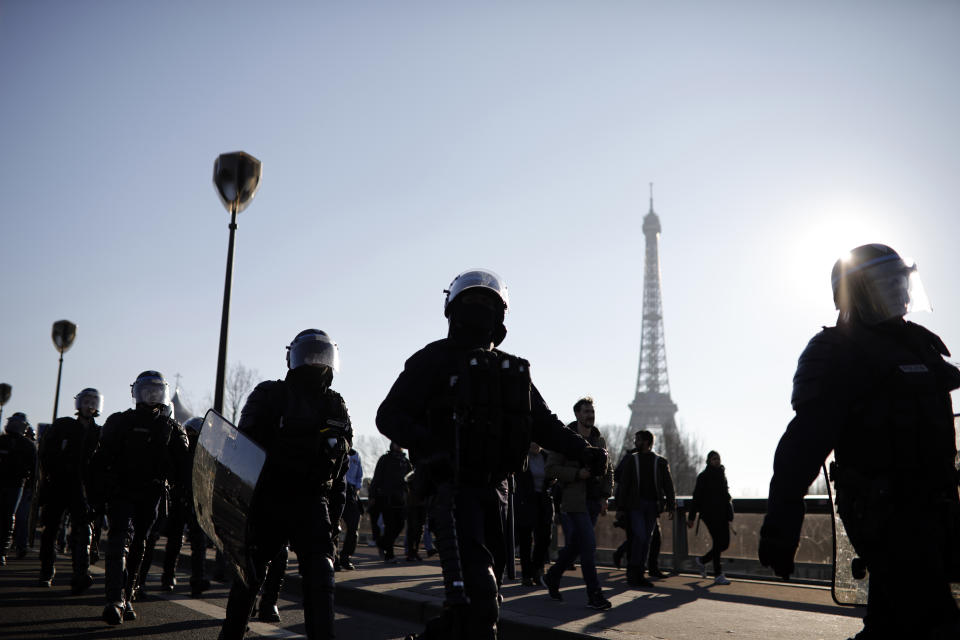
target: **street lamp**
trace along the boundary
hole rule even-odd
[[[4,383],[0,383],[0,420],[2,420],[3,407],[9,400],[11,395],[12,389],[11,385]],[[2,423],[0,423],[0,428],[2,428]]]
[[[247,153],[240,151],[222,154],[214,162],[213,181],[222,203],[231,215],[222,315],[214,403],[214,409],[222,415],[224,392],[228,327],[233,265],[234,243],[237,214],[248,206],[259,188],[262,166],[260,161]]]
[[[63,359],[63,353],[70,349],[76,336],[76,325],[67,320],[59,320],[53,324],[52,331],[52,336],[53,342],[60,354],[54,407],[53,414],[53,422],[57,417]]]

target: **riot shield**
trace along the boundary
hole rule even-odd
[[[214,542],[239,579],[250,585],[254,584],[254,571],[248,551],[248,516],[255,489],[266,457],[264,450],[211,408],[206,414],[200,433],[193,464],[193,495],[197,519],[203,530]]]
[[[856,553],[838,513],[836,501],[836,491],[832,469],[834,456],[832,453],[823,466],[823,472],[827,482],[827,488],[831,506],[831,514],[834,544],[833,553],[833,570],[832,597],[837,604],[844,605],[866,605],[869,585],[869,575],[862,576],[859,580],[855,575],[854,562],[862,566],[862,561],[858,559]]]

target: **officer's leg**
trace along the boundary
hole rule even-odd
[[[128,601],[133,599],[134,589],[139,590],[144,584],[152,562],[153,553],[159,534],[158,512],[160,504],[160,498],[149,497],[137,503],[134,522],[135,530],[131,541],[128,559],[128,568],[125,586]]]
[[[312,505],[306,505],[306,511],[294,529],[294,533],[291,537],[291,544],[298,557],[299,570],[302,580],[305,625],[308,637],[312,640],[325,640],[335,638],[334,619],[334,589],[335,577],[333,564],[335,551],[331,536],[333,526],[330,520],[327,499],[319,495]]]
[[[548,494],[544,492],[541,496],[536,515],[536,523],[534,527],[534,543],[532,560],[534,572],[534,579],[540,581],[549,555],[549,550],[552,532],[553,516],[553,506]]]
[[[71,583],[72,590],[75,595],[87,589],[92,583],[92,579],[89,574],[89,552],[91,537],[91,530],[89,522],[88,507],[82,491],[74,491],[71,498],[71,514],[72,530],[71,534],[73,554],[72,558],[73,572]]]
[[[526,523],[516,526],[516,538],[519,546],[519,550],[521,570],[521,577],[524,583],[528,583],[534,579],[535,573],[533,558],[533,545],[534,525]]]
[[[276,555],[283,542],[282,538],[259,536],[253,546],[253,555],[252,559],[254,567],[253,584],[248,584],[234,576],[227,604],[225,617],[218,640],[241,640],[245,634],[255,598],[265,578],[266,568],[270,558]]]
[[[467,618],[463,623],[464,637],[473,640],[495,640],[497,636],[496,625],[499,615],[497,580],[494,571],[494,548],[498,546],[503,554],[503,533],[499,499],[491,490],[483,491],[462,491],[458,494],[456,503],[457,525],[465,592],[470,601],[467,610]]]
[[[104,517],[101,513],[95,513],[92,524],[92,531],[90,551],[90,560],[91,564],[96,564],[100,558],[100,550],[102,533],[102,529]]]
[[[207,545],[207,539],[192,510],[188,506],[187,520],[188,538],[191,550],[191,575],[190,582],[192,595],[197,596],[210,588],[210,581],[204,575],[204,567]]]
[[[14,488],[0,488],[0,556],[5,564],[5,557],[9,549],[12,538],[15,520],[15,515],[21,499],[22,493],[22,488],[18,487]]]
[[[105,592],[107,604],[103,612],[103,619],[111,624],[119,624],[122,619],[127,568],[126,561],[131,541],[134,535],[134,506],[131,502],[113,501],[108,505],[107,514],[109,528],[105,553]]]
[[[176,584],[175,575],[180,552],[183,544],[183,535],[186,507],[177,500],[171,504],[164,528],[166,537],[163,572],[161,578],[161,585],[164,590],[172,591]],[[158,522],[157,529],[161,528]]]
[[[46,503],[41,511],[41,517],[43,528],[40,543],[40,559],[41,563],[40,574],[40,586],[50,586],[55,573],[56,542],[64,510],[64,505],[60,494],[51,490],[47,492]]]
[[[287,568],[289,555],[288,546],[285,544],[277,555],[271,560],[267,569],[260,599],[258,616],[261,621],[268,622],[279,622],[280,618],[277,603]]]

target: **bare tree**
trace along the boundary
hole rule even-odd
[[[655,442],[655,446],[669,462],[677,495],[691,495],[695,486],[697,476],[702,469],[705,457],[702,452],[702,445],[693,435],[685,433],[675,426],[674,428],[665,431],[659,444]]]
[[[603,425],[598,428],[606,443],[609,461],[615,466],[617,465],[625,452],[624,446],[626,429],[626,425]]]
[[[260,377],[257,370],[249,368],[238,362],[228,367],[224,392],[224,405],[225,417],[235,425],[246,398],[253,389]]]

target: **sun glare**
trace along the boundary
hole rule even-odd
[[[834,201],[811,206],[798,216],[791,230],[793,237],[790,254],[786,257],[784,267],[794,295],[811,302],[823,302],[832,306],[830,295],[830,272],[837,259],[849,257],[851,248],[870,243],[883,243],[897,248],[897,241],[886,224],[886,220],[881,210],[872,211],[861,203]]]

